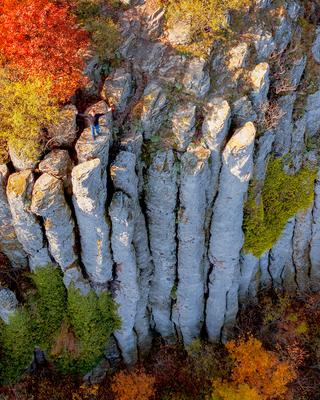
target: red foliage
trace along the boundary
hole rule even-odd
[[[84,78],[82,73],[84,66],[83,54],[88,45],[88,40],[86,32],[77,26],[75,17],[69,13],[68,7],[52,3],[48,0],[0,0],[0,54],[7,61],[22,68],[25,77],[30,76],[50,77],[53,82],[53,94],[61,101],[67,100],[74,92],[77,87],[84,83]]]

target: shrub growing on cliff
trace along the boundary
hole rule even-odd
[[[154,386],[155,384],[155,378],[147,374],[143,371],[139,371],[125,372],[121,371],[116,374],[113,378],[112,387],[111,385],[112,390],[116,395],[116,400],[149,400],[154,398],[155,392]]]
[[[196,48],[203,45],[210,45],[217,34],[223,29],[227,27],[227,13],[230,11],[244,10],[242,9],[250,5],[250,0],[196,0],[192,1],[188,0],[169,0],[168,2],[164,1],[162,2],[167,5],[167,21],[169,28],[172,27],[181,22],[187,25],[190,30],[190,43],[195,43]]]
[[[50,78],[52,82],[51,92],[62,101],[67,100],[84,81],[82,72],[84,68],[84,59],[83,54],[88,45],[87,35],[85,31],[77,26],[75,17],[69,12],[69,8],[61,3],[44,0],[0,0],[0,54],[10,63],[19,67],[21,74],[26,78],[34,77],[43,78]]]
[[[56,121],[58,113],[58,109],[51,96],[52,83],[49,79],[29,78],[24,81],[19,80],[15,70],[6,68],[0,68],[0,118],[1,122],[0,129],[0,138],[6,141],[18,151],[22,151],[28,157],[32,158],[36,156],[39,150],[41,138],[41,128]]]
[[[261,195],[260,202],[257,202],[254,182],[251,186],[249,190],[248,200],[245,205],[244,224],[245,241],[244,250],[253,254],[258,257],[271,248],[281,234],[285,225],[289,218],[293,217],[297,212],[308,208],[313,201],[314,191],[313,191],[316,174],[315,170],[304,167],[296,175],[288,175],[283,170],[282,159],[271,159],[268,164],[266,176]]]

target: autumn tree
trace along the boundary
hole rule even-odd
[[[262,347],[262,343],[251,336],[248,340],[242,339],[238,341],[231,341],[226,344],[226,347],[234,364],[232,370],[230,383],[219,380],[213,381],[214,390],[212,400],[240,399],[247,400],[261,400],[282,399],[287,391],[287,384],[295,379],[296,375],[292,367],[286,362],[281,362],[274,353],[266,350]]]
[[[111,388],[116,395],[116,400],[149,400],[154,398],[155,391],[154,386],[155,382],[155,378],[149,375],[142,371],[137,370],[132,372],[126,372],[120,371],[114,376]]]
[[[19,67],[23,77],[28,80],[32,77],[41,78],[45,77],[52,80],[52,93],[61,101],[65,101],[74,93],[75,89],[84,83],[84,77],[82,72],[84,68],[84,54],[88,45],[87,33],[77,25],[75,16],[71,14],[69,8],[65,5],[54,3],[48,0],[0,0],[0,54],[8,62]]]
[[[50,79],[32,78],[28,78],[24,81],[19,80],[12,69],[0,68],[0,122],[0,139],[4,141],[14,148],[16,152],[22,152],[29,158],[36,158],[41,142],[41,129],[57,120],[58,112],[58,108],[51,95],[52,83]]]

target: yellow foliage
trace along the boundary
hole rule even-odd
[[[220,380],[216,380],[213,384],[215,389],[214,391],[214,395],[210,400],[261,400],[261,398],[258,394],[255,389],[250,388],[247,384],[242,384],[237,386],[233,384],[225,383]]]
[[[40,146],[41,138],[41,129],[49,124],[56,122],[58,115],[58,109],[56,103],[50,94],[51,90],[51,81],[35,78],[24,80],[19,80],[12,71],[5,68],[0,68],[0,119],[1,123],[0,128],[0,138],[5,140],[14,147],[17,152],[22,152],[29,157],[35,157]]]

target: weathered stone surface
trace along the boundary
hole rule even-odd
[[[286,279],[289,280],[288,276],[294,274],[294,267],[292,261],[292,254],[293,250],[292,246],[293,230],[294,232],[295,219],[291,218],[287,223],[284,229],[282,234],[273,247],[270,251],[269,258],[269,264],[268,269],[271,276],[272,282],[272,286],[275,288],[282,288],[282,281],[284,273],[287,277]]]
[[[254,44],[257,56],[257,62],[261,62],[267,60],[275,49],[276,48],[276,44],[271,33],[265,30],[258,27],[259,28],[255,28],[254,35]]]
[[[112,269],[113,263],[111,255],[109,239],[109,228],[106,218],[106,210],[107,190],[105,176],[101,163],[99,159],[94,159],[77,165],[72,171],[73,202],[77,221],[79,229],[81,248],[81,258],[87,273],[91,281],[96,285],[100,285],[105,284],[112,279]]]
[[[6,165],[2,164],[0,166],[0,251],[4,253],[7,257],[11,263],[13,267],[23,267],[27,266],[27,256],[17,238],[12,222],[12,217],[7,199],[6,192],[6,187],[9,174],[9,171]]]
[[[227,64],[230,71],[233,71],[246,66],[249,55],[250,54],[249,47],[248,43],[244,42],[243,42],[234,47],[229,51],[228,56],[228,62]]]
[[[294,173],[298,171],[302,166],[304,159],[305,142],[306,126],[306,121],[305,116],[295,121],[294,126],[292,133],[292,138],[291,145],[290,154],[292,158],[293,170]]]
[[[255,276],[259,271],[259,259],[252,254],[248,254],[242,253],[240,260],[240,273],[239,296],[239,301],[241,304],[245,303],[248,299],[252,299],[256,296],[258,283],[256,279],[255,286],[253,283]]]
[[[66,191],[70,194],[72,193],[71,182],[71,172],[73,167],[73,163],[71,159],[67,150],[61,150],[55,149],[45,156],[43,160],[39,164],[38,169],[43,173],[47,173],[55,177],[63,180],[64,186]]]
[[[174,136],[175,140],[175,148],[179,151],[185,151],[192,139],[195,133],[196,113],[196,105],[190,102],[186,104],[184,103],[179,103],[176,108],[173,114],[172,119],[172,132]]]
[[[136,362],[138,357],[137,350],[137,339],[134,327],[137,310],[137,305],[139,298],[139,292],[136,261],[134,248],[132,243],[134,230],[134,208],[132,200],[122,192],[116,192],[111,203],[109,211],[112,223],[112,234],[111,239],[113,255],[116,266],[116,276],[118,288],[115,295],[115,300],[118,305],[118,314],[122,322],[121,329],[116,331],[114,334],[118,342],[124,361],[128,364],[132,364]]]
[[[274,133],[271,131],[267,131],[264,135],[259,138],[258,143],[254,166],[254,179],[263,183],[265,177],[268,157],[271,152],[275,137]]]
[[[240,273],[239,258],[244,239],[242,229],[244,199],[253,168],[253,153],[255,133],[255,126],[251,123],[247,123],[232,136],[223,152],[218,196],[215,203],[211,225],[211,234],[209,252],[209,259],[213,270],[209,276],[209,294],[206,311],[206,323],[209,339],[212,341],[219,340],[223,327],[229,325],[237,310],[237,302],[234,298],[237,292],[234,285],[239,285]]]
[[[50,138],[46,146],[48,148],[52,148],[56,146],[71,146],[76,139],[77,135],[77,127],[76,122],[77,108],[73,105],[67,105],[59,112],[59,116],[58,121],[55,125],[48,127],[48,137]]]
[[[44,242],[42,228],[39,221],[35,215],[30,211],[30,207],[34,182],[34,176],[31,170],[27,170],[10,175],[7,186],[7,196],[11,211],[12,217],[12,222],[18,239],[24,250],[28,255],[30,268],[33,270],[37,267],[44,267],[51,263],[51,261],[47,247]]]
[[[317,63],[320,63],[320,27],[318,27],[316,31],[316,37],[314,42],[312,46],[312,53],[314,58]]]
[[[298,1],[293,0],[289,0],[287,3],[287,12],[290,18],[295,21],[298,17],[301,10],[302,6]]]
[[[157,132],[161,126],[163,122],[165,117],[164,113],[165,113],[167,103],[167,99],[163,89],[159,86],[157,82],[150,82],[146,88],[143,95],[142,99],[143,105],[142,104],[141,126],[145,137],[148,138]]]
[[[64,270],[73,264],[77,259],[74,248],[75,248],[74,223],[72,218],[71,211],[65,200],[62,181],[46,173],[36,180],[33,190],[32,196],[31,211],[44,219],[44,226],[49,246],[49,250],[51,254],[60,267]]]
[[[290,83],[292,86],[293,87],[297,87],[299,84],[303,75],[306,66],[307,60],[307,56],[304,56],[294,61],[293,65],[290,72]]]
[[[14,167],[16,171],[21,171],[27,169],[34,169],[38,163],[41,156],[41,150],[39,151],[38,158],[30,158],[28,155],[24,154],[23,148],[19,151],[9,144],[9,152],[10,158]]]
[[[91,288],[90,287],[89,282],[84,279],[81,271],[80,270],[79,266],[74,266],[64,271],[63,279],[65,287],[68,288],[72,283],[75,288],[80,290],[80,293],[84,296],[88,294]]]
[[[76,144],[75,148],[77,153],[78,161],[80,163],[96,158],[100,158],[102,169],[106,168],[108,163],[109,149],[110,142],[112,138],[112,129],[113,125],[111,112],[107,112],[107,107],[106,102],[102,101],[85,110],[88,112],[93,109],[97,113],[103,113],[104,115],[100,117],[99,121],[101,133],[93,140],[90,128],[86,128],[82,133]]]
[[[320,91],[318,91],[313,94],[309,95],[307,99],[306,111],[307,129],[307,135],[312,137],[316,135],[320,129],[320,106],[319,108],[320,100]]]
[[[173,340],[174,336],[173,324],[171,320],[171,293],[175,286],[176,272],[176,256],[175,223],[176,217],[175,212],[177,191],[176,174],[174,163],[174,156],[171,150],[167,152],[160,152],[156,154],[148,171],[148,176],[146,194],[146,202],[148,221],[150,248],[154,264],[154,275],[153,273],[150,295],[150,306],[152,313],[154,328],[165,339],[169,341]]]
[[[133,81],[131,73],[127,72],[124,68],[119,68],[115,70],[112,76],[107,79],[104,84],[103,90],[101,94],[103,98],[111,104],[113,104],[118,112],[123,112],[125,109],[129,100],[133,93]]]
[[[275,37],[275,41],[277,46],[277,50],[280,52],[284,51],[286,49],[290,42],[292,37],[292,24],[290,20],[285,16],[284,16],[280,18],[279,24],[276,30]]]
[[[310,245],[310,257],[311,267],[310,274],[311,286],[313,290],[320,290],[320,172],[319,170],[315,184],[315,195],[313,208],[312,215],[312,229]]]
[[[10,289],[6,288],[0,287],[0,317],[4,323],[8,324],[10,319],[10,316],[13,315],[18,305],[18,302],[15,295]]]
[[[293,129],[293,124],[292,117],[293,109],[296,97],[295,93],[289,95],[283,96],[278,100],[278,106],[280,111],[282,115],[274,129],[275,134],[274,149],[278,155],[282,156],[290,151]]]
[[[138,178],[135,171],[136,163],[136,157],[133,153],[121,150],[111,168],[111,176],[116,190],[120,190],[128,195],[133,200],[134,216],[134,224],[133,245],[135,250],[138,273],[139,299],[137,305],[137,311],[135,321],[135,330],[137,334],[139,353],[140,355],[144,354],[150,349],[151,343],[150,318],[148,308],[151,276],[153,271],[153,265],[150,254],[146,224],[145,218],[140,207],[138,195]]]
[[[266,251],[260,258],[259,263],[261,276],[260,277],[260,282],[261,288],[268,288],[272,285],[272,281],[270,273],[268,268],[269,268],[270,251]]]
[[[250,95],[251,100],[257,112],[261,112],[263,106],[267,101],[267,97],[269,89],[270,82],[269,78],[269,74],[270,68],[268,64],[264,62],[259,64],[255,67],[251,73],[251,81],[253,89]]]
[[[178,215],[178,274],[179,280],[176,295],[177,297],[175,322],[177,327],[181,332],[184,344],[188,345],[195,339],[199,337],[204,317],[204,265],[205,243],[205,233],[203,228],[205,219],[205,214],[207,202],[206,195],[206,186],[209,179],[210,172],[208,162],[210,155],[210,151],[201,146],[194,148],[189,148],[184,154],[181,159],[181,172],[179,194],[180,209]]]
[[[296,275],[295,278],[299,290],[304,291],[310,287],[309,282],[309,278],[310,258],[309,254],[311,237],[312,229],[312,207],[310,207],[303,211],[299,212],[296,216],[296,218],[293,236],[293,261]]]
[[[209,73],[206,68],[206,60],[197,58],[192,58],[188,64],[186,68],[185,74],[183,80],[183,84],[186,92],[191,94],[198,98],[203,98],[208,92],[210,88],[210,78]]]
[[[257,119],[257,115],[253,107],[251,101],[247,98],[249,97],[245,96],[239,99],[233,103],[232,108],[232,121],[234,125],[238,128],[242,126],[247,122],[251,121],[253,122]]]

